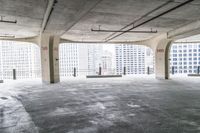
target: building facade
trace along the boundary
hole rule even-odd
[[[106,50],[102,53],[104,54],[101,56],[102,65],[101,63],[102,73],[104,75],[110,75],[115,74],[115,70],[113,64],[112,63],[113,57],[112,53]]]
[[[122,45],[117,45],[115,46],[116,58],[116,73],[119,74],[123,74],[124,70],[124,66],[126,69],[126,74],[145,74],[147,71],[147,67],[150,67],[151,71],[153,71],[154,62],[153,59],[153,54],[151,49],[144,46],[134,45],[126,45],[120,44]]]
[[[0,78],[3,79],[12,79],[13,77],[13,69],[16,69],[16,75],[17,79],[37,78],[41,78],[41,74],[40,49],[37,45],[29,43],[27,43],[19,42],[21,43],[9,41],[0,41]]]
[[[74,76],[74,68],[76,68],[76,76],[94,75],[98,73],[99,66],[100,66],[102,62],[101,61],[102,50],[102,45],[95,44],[97,45],[89,44],[72,44],[66,43],[68,44],[61,44],[60,47],[59,55],[60,61],[60,73],[61,77],[72,76]]]
[[[103,45],[101,44],[94,44],[96,45],[92,44],[88,44],[87,47],[88,45],[88,71],[89,73],[87,74],[91,75],[95,75],[98,74],[99,70],[99,67],[103,66],[102,65],[102,59],[103,49]]]
[[[192,74],[197,73],[198,66],[200,66],[200,44],[198,43],[174,43],[171,48],[170,57],[171,74],[173,68],[174,74],[187,74],[191,73]]]
[[[66,43],[68,44],[60,44],[59,49],[60,72],[60,76],[63,77],[70,76],[74,76],[74,67],[76,70],[76,76],[86,75],[88,72],[87,73],[88,65],[88,57],[87,48],[88,48],[86,44],[70,44]]]

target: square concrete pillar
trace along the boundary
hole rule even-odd
[[[60,37],[58,36],[54,36],[47,34],[42,34],[40,37],[40,43],[41,53],[41,57],[42,75],[42,81],[45,83],[56,83],[60,81],[59,70],[59,49]]]

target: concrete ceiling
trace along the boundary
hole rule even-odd
[[[169,0],[57,0],[57,2],[54,6],[54,9],[49,17],[48,22],[44,31],[46,33],[56,34],[61,36],[62,38],[71,40],[76,41],[96,41],[100,42],[105,40],[111,33],[91,32],[91,28],[98,29],[100,24],[101,29],[110,30],[119,30],[123,27],[144,15],[154,9],[163,4]],[[17,20],[17,24],[8,23],[4,23],[0,22],[0,35],[6,35],[4,34],[14,35],[18,38],[25,37],[30,37],[39,35],[42,25],[46,9],[48,4],[48,0],[0,0],[0,16],[4,16],[3,19],[4,20],[12,21]],[[192,22],[200,19],[200,0],[194,0],[194,1],[169,13],[162,16],[133,30],[143,30],[148,31],[152,29],[159,32],[154,34],[140,33],[127,33],[120,36],[111,41],[135,41],[147,39],[160,34],[183,26]],[[147,16],[135,24],[138,24],[155,16],[187,0],[175,0],[163,8],[162,8]]]

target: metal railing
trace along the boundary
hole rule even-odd
[[[11,79],[15,80],[20,79],[28,79],[41,78],[41,71],[39,70],[21,70],[15,69],[11,69],[9,70],[5,70],[1,72],[0,73],[0,77],[3,79],[7,79],[5,80],[9,79],[7,80]]]
[[[73,76],[74,77],[80,76],[95,75],[129,75],[130,73],[129,69],[126,68],[128,67],[123,67],[123,70],[118,72],[115,68],[104,69],[101,67],[99,67],[95,69],[83,69],[73,68],[69,69],[66,71],[61,70],[60,73],[61,77]],[[139,74],[149,74],[147,75],[154,74],[154,68],[150,67],[148,67],[144,70],[143,71],[142,73],[141,73]],[[136,75],[140,73],[137,73],[136,71],[136,74],[133,72],[130,74],[134,74]]]
[[[200,66],[196,66],[196,71],[194,67],[192,68],[187,68],[189,67],[185,68],[176,68],[175,66],[171,66],[170,71],[170,72],[172,75],[179,74],[200,74]]]
[[[65,70],[60,70],[60,77],[76,77],[80,76],[95,75],[128,75],[130,74],[129,69],[126,68],[128,67],[123,67],[123,70],[118,72],[115,68],[104,69],[101,67],[99,67],[95,69],[83,69],[73,68],[63,71]],[[28,79],[41,78],[41,70],[25,70],[11,69],[9,70],[5,70],[7,71],[0,72],[0,78],[3,79],[11,79],[15,80],[20,79]],[[149,75],[154,73],[154,69],[150,67],[147,67],[141,74],[147,74]],[[198,70],[198,74],[200,71],[200,66]],[[133,74],[137,75],[137,73],[131,73],[131,75]]]

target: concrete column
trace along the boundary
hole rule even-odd
[[[42,75],[42,81],[45,83],[56,83],[60,81],[59,70],[59,49],[60,37],[58,36],[54,36],[47,34],[42,34],[40,37],[40,41],[39,39],[41,50],[41,57]]]
[[[169,79],[169,64],[170,66],[169,59],[169,55],[171,43],[175,40],[173,38],[169,38],[167,33],[164,33],[149,39],[141,41],[131,42],[134,44],[143,45],[149,47],[153,50],[155,59],[155,77],[158,79]]]
[[[157,46],[153,49],[155,56],[155,75],[157,79],[169,79],[169,73],[170,69],[169,71],[170,66],[168,65],[170,65],[169,60],[169,55],[171,43],[171,41],[166,39],[161,39],[163,40],[160,40],[156,42],[155,41],[156,45]]]

